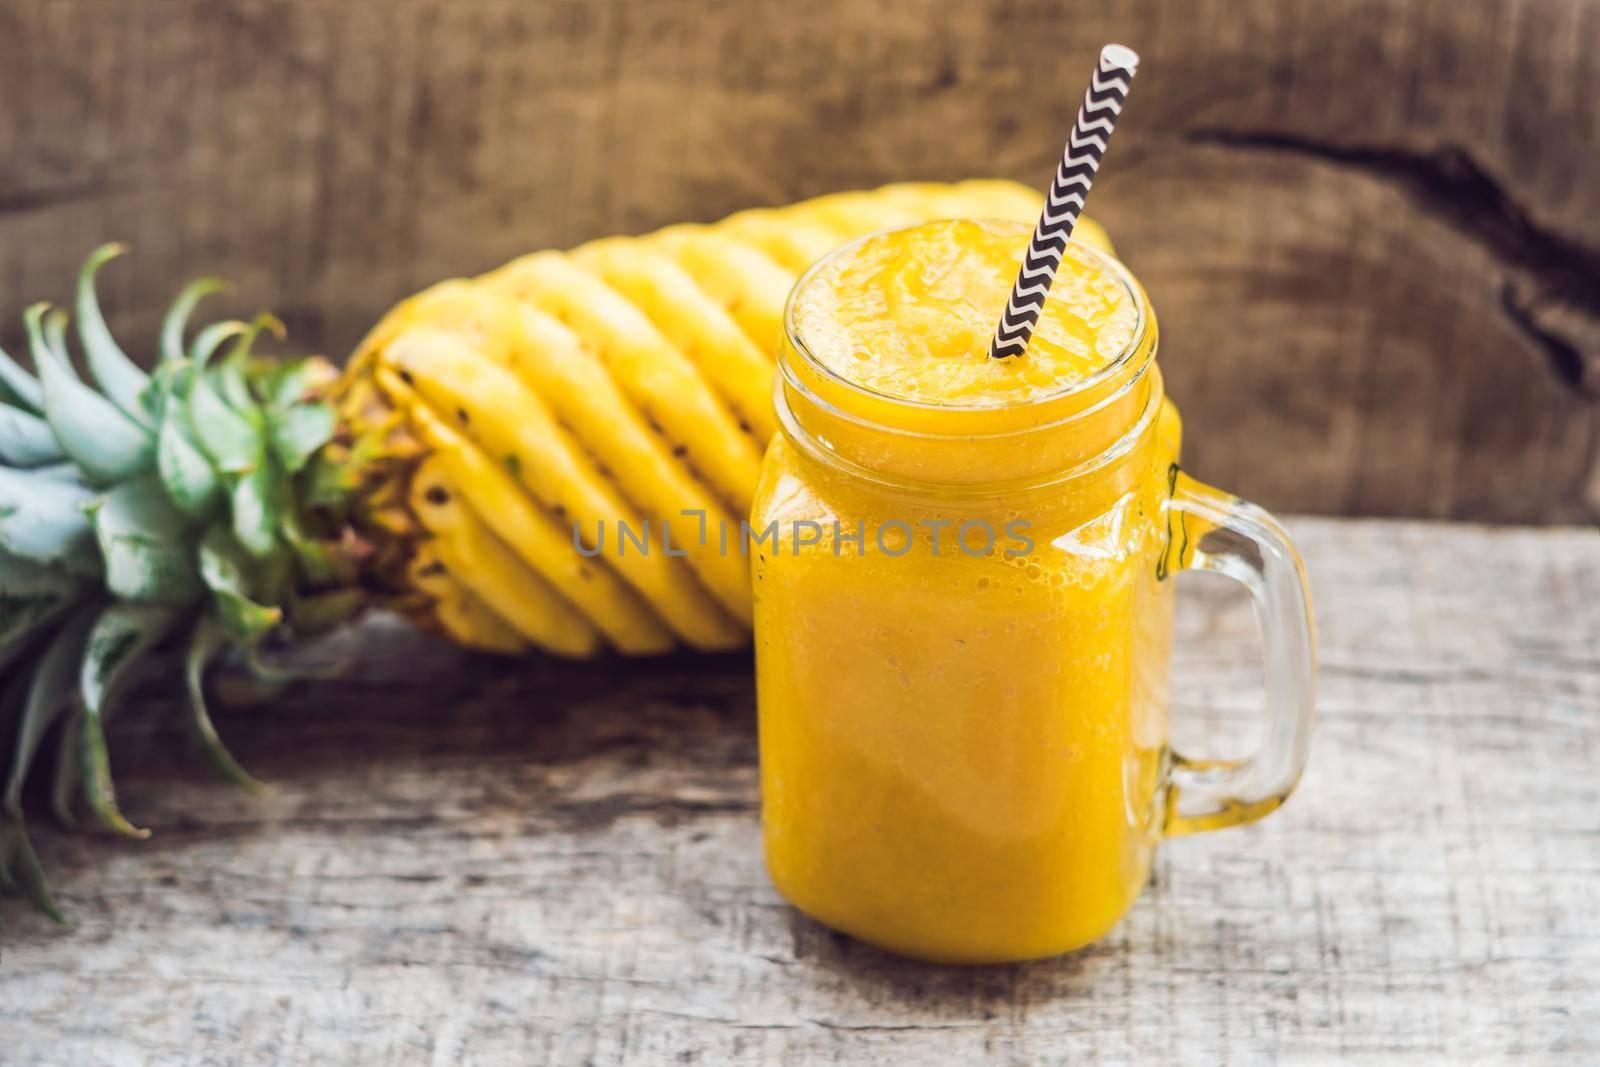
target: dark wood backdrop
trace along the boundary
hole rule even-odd
[[[1045,182],[1099,43],[1116,39],[1142,51],[1145,67],[1092,205],[1152,293],[1164,326],[1163,363],[1190,425],[1188,461],[1197,474],[1279,509],[1544,522],[1593,520],[1600,512],[1600,180],[1600,3],[1568,0],[1125,0],[1118,2],[691,0],[0,0],[0,287],[9,345],[27,301],[66,297],[76,261],[103,238],[131,240],[136,253],[106,279],[116,325],[148,338],[167,294],[193,272],[223,272],[287,319],[302,343],[341,354],[391,301],[442,276],[484,269],[526,250],[896,179],[1000,175]]]

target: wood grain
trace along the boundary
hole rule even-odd
[[[765,879],[759,854],[752,696],[748,665],[738,659],[588,667],[478,661],[379,621],[346,640],[360,667],[342,682],[303,686],[271,705],[228,710],[219,720],[236,753],[279,788],[262,801],[221,786],[179,742],[172,709],[156,703],[125,719],[112,740],[127,811],[157,829],[144,844],[48,835],[44,854],[77,928],[62,932],[14,903],[1,909],[0,1025],[6,1064],[721,1064],[1410,1063],[1473,1062],[1586,1063],[1600,1057],[1600,666],[1600,533],[1306,519],[1291,523],[1314,579],[1321,643],[1320,730],[1307,780],[1286,809],[1253,828],[1168,843],[1143,899],[1106,941],[1072,957],[1024,966],[956,970],[903,963],[815,925],[784,905]],[[1180,744],[1213,754],[1246,749],[1261,697],[1253,621],[1238,594],[1184,577],[1176,674]]]
[[[1201,0],[900,2],[737,0],[417,0],[403,4],[370,0],[9,0],[0,14],[0,288],[10,309],[0,341],[16,342],[20,308],[39,297],[63,298],[81,255],[108,236],[133,242],[133,264],[107,273],[118,326],[149,338],[163,302],[185,277],[207,270],[236,278],[246,299],[279,309],[303,343],[342,354],[391,302],[441,277],[485,269],[525,251],[894,179],[1005,175],[1044,185],[1100,43],[1122,39],[1145,56],[1140,82],[1091,205],[1149,288],[1165,327],[1164,367],[1189,421],[1190,462],[1199,474],[1277,509],[1544,522],[1600,518],[1600,189],[1590,173],[1600,149],[1600,4],[1597,0]]]

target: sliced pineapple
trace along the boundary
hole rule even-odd
[[[825,223],[778,209],[767,208],[741,211],[715,224],[714,228],[765,253],[775,262],[796,277],[838,245],[841,239],[838,231]]]
[[[427,541],[417,545],[407,568],[406,583],[425,595],[425,606],[419,607],[418,617],[429,617],[448,638],[465,647],[506,655],[515,655],[529,651],[533,647],[524,637],[454,576],[439,555],[433,542]]]
[[[712,226],[682,225],[664,229],[639,240],[662,248],[672,255],[745,331],[758,349],[775,357],[781,340],[783,308],[796,275],[778,264],[754,245],[745,243]]]
[[[480,279],[481,286],[540,308],[563,322],[595,351],[647,421],[674,446],[736,514],[748,514],[763,454],[696,369],[631,302],[561,253],[549,252],[528,255]]]
[[[601,650],[600,632],[502,542],[461,501],[441,456],[428,456],[414,472],[408,504],[433,541],[438,558],[474,594],[524,638],[558,654],[573,658],[588,658]]]
[[[741,426],[764,447],[778,429],[771,401],[773,355],[758,348],[722,306],[709,297],[690,273],[675,260],[630,238],[611,238],[582,245],[571,253],[574,262],[591,270],[646,313],[664,336],[695,364],[739,418]]]
[[[677,644],[673,635],[638,596],[600,558],[588,559],[577,551],[574,534],[539,507],[509,474],[419,398],[408,410],[413,426],[441,463],[441,469],[467,505],[489,529],[596,626],[614,649],[629,656],[667,653]],[[405,390],[403,383],[388,381],[384,386],[398,396]]]
[[[454,283],[434,287],[413,305],[407,320],[424,343],[454,362],[470,354],[513,376],[496,378],[471,369],[456,382],[437,381],[439,391],[490,381],[470,430],[491,454],[517,455],[522,462],[519,480],[544,507],[596,534],[605,561],[632,585],[688,646],[705,650],[724,650],[742,645],[750,609],[747,565],[737,552],[722,554],[714,533],[703,542],[698,537],[700,522],[738,525],[663,438],[653,432],[592,351],[555,318],[470,284]],[[556,471],[582,469],[564,483],[560,499],[545,480],[546,447],[525,439],[524,417],[544,423],[543,404],[585,453],[576,461],[567,450],[555,456]],[[647,555],[620,545],[619,522],[638,533],[649,520],[653,550]],[[417,324],[456,336],[457,345],[428,340]],[[397,357],[380,347],[372,357],[392,367]],[[670,522],[673,553],[667,554],[662,522]]]
[[[835,230],[845,240],[884,230],[913,225],[933,217],[924,206],[905,196],[885,196],[881,190],[831,194],[801,202],[780,210],[784,217],[818,222]]]

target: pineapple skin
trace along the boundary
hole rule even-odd
[[[747,644],[752,607],[747,561],[736,542],[755,490],[763,452],[777,430],[770,399],[785,300],[800,272],[835,246],[872,232],[951,216],[1036,221],[1043,197],[1023,185],[1001,179],[952,183],[902,183],[737,213],[716,223],[676,225],[644,236],[603,238],[569,250],[532,253],[475,279],[449,279],[399,303],[355,349],[340,389],[345,421],[360,426],[387,417],[395,432],[394,453],[415,456],[414,462],[382,465],[369,493],[381,520],[362,530],[385,560],[392,601],[417,621],[466,646],[509,654],[532,648],[579,659],[607,649],[627,655],[656,654],[680,647],[719,652]],[[1105,230],[1083,217],[1073,238],[1112,252]],[[420,463],[435,501],[448,498],[448,506],[432,506],[415,490]],[[463,530],[470,530],[475,552],[462,549]],[[648,528],[649,552],[639,551],[639,534]]]

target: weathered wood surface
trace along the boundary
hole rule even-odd
[[[1309,775],[1290,805],[1257,827],[1168,843],[1145,896],[1107,941],[1069,958],[1023,966],[960,970],[907,964],[822,929],[783,905],[759,861],[752,695],[747,665],[735,659],[620,668],[474,661],[386,626],[359,635],[360,672],[342,683],[302,687],[278,706],[228,711],[221,722],[236,751],[280,788],[259,801],[217,784],[148,709],[127,719],[114,743],[127,809],[158,831],[142,845],[50,836],[45,853],[77,928],[66,932],[10,905],[0,968],[0,1059],[9,1064],[791,1063],[1348,1062],[1597,1062],[1600,1036],[1600,534],[1305,519],[1293,524],[1315,581],[1322,648],[1321,726]],[[1215,750],[1246,734],[1259,698],[1253,623],[1235,591],[1186,587],[1176,670],[1181,739]]]
[[[249,298],[280,310],[304,342],[342,354],[392,301],[438,278],[485,269],[525,251],[899,178],[995,175],[1046,181],[1099,44],[1116,38],[1139,48],[1146,64],[1092,205],[1150,290],[1164,324],[1164,366],[1190,423],[1190,459],[1225,485],[1277,509],[1547,522],[1600,517],[1600,182],[1600,3],[1595,0],[1203,0],[896,2],[749,0],[415,0],[163,0],[6,0],[0,17],[0,294],[9,310],[0,340],[16,341],[25,302],[64,295],[80,255],[108,236],[132,241],[135,262],[107,274],[119,323],[149,337],[165,297],[188,275],[213,270],[236,278]]]

